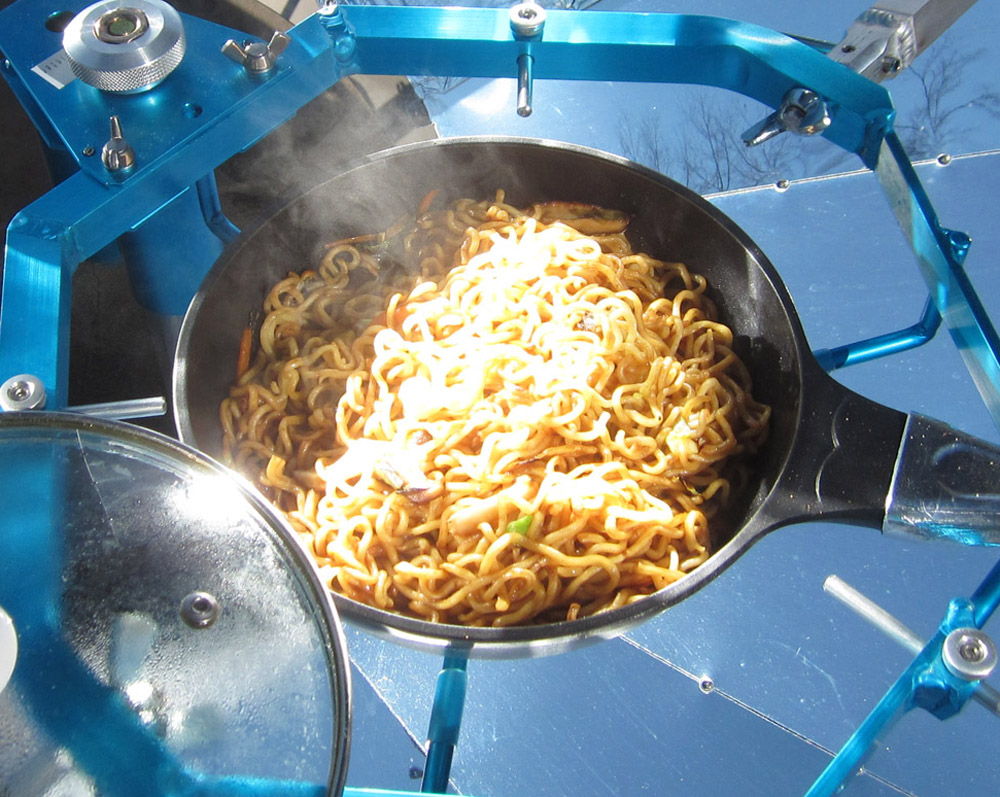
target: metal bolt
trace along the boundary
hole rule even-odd
[[[884,74],[890,77],[893,77],[899,73],[903,67],[902,60],[898,57],[888,55],[883,57],[881,64],[881,68]]]
[[[977,628],[960,628],[951,632],[946,638],[942,647],[942,657],[947,668],[955,675],[968,681],[981,680],[989,676],[995,667],[998,659],[996,647],[990,638]]]
[[[708,694],[715,690],[715,685],[714,680],[711,676],[703,675],[699,681],[699,688],[704,694]]]
[[[149,28],[148,16],[140,9],[134,8],[116,8],[101,15],[95,22],[93,27],[94,35],[99,41],[111,44],[121,44],[130,42],[142,36]]]
[[[28,374],[21,374],[6,380],[0,388],[0,408],[4,411],[13,411],[34,410],[44,408],[46,397],[44,385],[38,377]]]
[[[545,24],[546,12],[544,8],[534,2],[526,2],[513,6],[509,13],[510,23],[515,36],[526,38],[530,38],[540,34]]]
[[[190,594],[183,599],[180,609],[181,618],[190,627],[200,629],[209,627],[217,620],[221,612],[221,607],[215,597],[206,592],[197,591]]]
[[[962,659],[970,663],[976,664],[982,662],[987,656],[987,651],[981,640],[972,640],[967,638],[963,638],[959,645],[958,651]]]
[[[937,163],[942,166],[950,165],[953,157],[946,153],[942,153],[937,156]]]

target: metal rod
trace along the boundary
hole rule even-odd
[[[928,297],[920,319],[913,325],[896,331],[829,349],[815,350],[814,355],[824,369],[829,372],[844,367],[903,352],[921,346],[932,339],[940,326],[941,318],[932,299]]]
[[[975,606],[975,621],[978,628],[982,628],[990,617],[1000,604],[1000,561],[998,561],[970,598]]]
[[[467,675],[467,658],[463,655],[446,655],[438,677],[428,730],[428,748],[420,792],[442,794],[447,791],[453,755],[457,745],[466,695]]]
[[[532,112],[533,72],[533,57],[526,53],[522,53],[517,60],[518,69],[517,112],[521,117],[528,117]]]
[[[836,575],[829,575],[823,585],[824,590],[914,654],[919,654],[927,644],[923,639],[895,617]],[[993,713],[1000,717],[1000,692],[983,680],[973,694],[974,699]],[[1000,578],[1000,563],[990,575]]]
[[[167,400],[161,396],[146,398],[107,402],[69,407],[68,411],[78,414],[110,420],[127,420],[132,419],[164,416],[167,411]]]
[[[856,613],[916,655],[926,646],[923,639],[897,619],[836,575],[829,575],[823,585],[824,590],[839,600]]]

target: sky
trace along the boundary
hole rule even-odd
[[[534,81],[534,111],[528,119],[516,115],[516,86],[513,80],[470,79],[443,84],[438,79],[413,79],[441,135],[462,135],[488,132],[564,140],[624,155],[664,172],[704,193],[845,171],[861,167],[860,161],[827,142],[786,136],[767,153],[750,153],[757,162],[740,173],[717,179],[705,165],[713,158],[695,118],[708,118],[712,130],[724,128],[734,161],[741,160],[739,134],[771,110],[751,100],[722,90],[683,86],[580,81]],[[1000,144],[1000,98],[990,80],[1000,72],[1000,57],[990,38],[1000,19],[996,4],[983,2],[975,4],[905,72],[882,85],[889,91],[898,114],[896,127],[913,160],[936,157],[942,151],[953,155],[992,150]],[[838,42],[857,16],[868,7],[866,3],[806,3],[784,0],[748,4],[731,0],[705,0],[696,4],[697,14],[742,20],[793,35]],[[597,0],[588,10],[691,13],[691,6],[665,0]],[[935,130],[927,124],[925,88],[936,77],[947,82],[930,92],[948,119]],[[471,1],[467,5],[496,5],[491,0]]]

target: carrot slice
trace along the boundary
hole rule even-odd
[[[242,333],[237,361],[237,378],[242,377],[249,368],[252,344],[253,340],[253,332],[251,326],[246,326]]]

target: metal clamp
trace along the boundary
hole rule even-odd
[[[945,638],[941,652],[945,665],[952,674],[965,680],[982,680],[991,673],[997,662],[997,650],[991,639],[978,629],[963,627],[953,631]],[[881,607],[835,575],[830,575],[823,584],[824,590],[915,655],[919,655],[926,643],[922,638]],[[971,697],[992,712],[1000,717],[1000,692],[987,683],[981,683]]]
[[[896,0],[890,3],[882,1],[863,12],[848,29],[844,39],[828,53],[831,59],[876,82],[893,78],[910,65],[914,59],[942,34],[973,4],[976,0]]]

